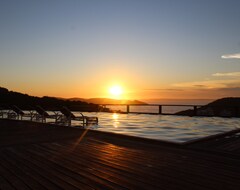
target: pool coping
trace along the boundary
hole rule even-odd
[[[184,142],[180,143],[183,145],[188,145],[198,143],[203,142],[214,139],[226,137],[226,136],[235,134],[240,132],[240,128],[236,128],[238,129],[234,129],[229,131],[219,133],[212,135],[208,135],[210,136],[203,137],[196,139],[191,140]]]

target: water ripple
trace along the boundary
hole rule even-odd
[[[147,138],[153,139],[173,141],[174,142],[184,142],[195,139],[223,132],[232,130],[240,127],[240,122],[239,118],[230,118],[208,117],[195,117],[181,116],[159,115],[137,114],[128,114],[106,113],[89,113],[87,112],[83,115],[90,116],[97,116],[99,119],[99,125],[90,127],[91,129],[96,130],[112,132]],[[77,125],[77,122],[72,123]]]

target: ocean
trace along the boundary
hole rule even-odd
[[[188,105],[205,105],[215,100],[216,99],[142,99],[141,101],[145,102],[149,104],[171,104]]]
[[[164,105],[162,107],[162,113],[165,114],[173,114],[177,112],[189,109],[193,109],[193,106],[190,105],[196,105],[200,106],[205,105],[213,101],[215,101],[211,99],[147,99],[143,100],[140,100],[148,104],[160,105]],[[150,113],[158,113],[159,111],[159,107],[157,106],[132,106],[131,104],[129,112]],[[106,106],[112,110],[117,111],[127,112],[127,107],[125,106],[118,105],[114,106]],[[174,105],[187,105],[185,106],[172,106]],[[170,106],[165,106],[168,105]]]

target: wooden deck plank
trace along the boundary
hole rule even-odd
[[[173,162],[171,163],[176,163],[176,167],[174,166],[172,166],[172,168],[171,173],[174,168],[177,168],[177,165],[180,163],[178,162]],[[200,169],[199,168],[201,169],[204,168],[205,165],[203,164],[198,166],[200,167],[196,169]],[[167,163],[168,162],[170,161],[168,157],[166,160],[168,161],[165,163],[165,166],[169,166]],[[155,165],[154,165],[156,169],[157,163],[156,165],[157,161],[157,160],[156,160],[151,163],[155,163]],[[213,163],[214,165],[216,161],[216,160],[214,158]],[[147,171],[147,167],[143,169],[145,170],[143,171]],[[158,173],[157,172],[159,171],[155,171],[154,173],[157,173],[156,175],[158,175]],[[145,163],[147,162],[145,160],[141,160]],[[128,171],[131,169],[127,168],[126,171]],[[134,166],[134,168],[139,168],[136,166],[138,165]],[[137,171],[137,173],[141,172],[142,171]],[[183,173],[186,171],[180,171]],[[216,174],[217,175],[219,175],[217,171]],[[218,168],[218,164],[216,167]],[[151,177],[155,177],[157,176],[153,176]],[[137,161],[135,160],[134,160],[135,162]],[[196,163],[193,164],[196,165]],[[214,174],[213,172],[212,176]],[[167,174],[166,172],[165,175]],[[108,157],[107,155],[106,157]],[[170,164],[170,168],[171,166]],[[123,167],[122,165],[121,167]],[[178,172],[180,172],[179,170]],[[183,178],[182,180],[184,180]],[[111,160],[112,162],[112,159]]]
[[[231,156],[235,155],[233,156],[240,158],[240,130],[233,130],[235,131],[227,133],[224,135],[223,133],[222,135],[211,138],[205,139],[207,140],[202,140],[187,144],[187,148],[188,147],[200,150],[208,150],[214,152],[219,152],[231,154]]]
[[[34,180],[39,182],[41,185],[47,189],[57,190],[61,189],[61,187],[56,185],[49,180],[49,179],[44,176],[39,175],[37,171],[36,173],[31,167],[30,168],[28,162],[22,162],[18,157],[10,158],[12,157],[7,157],[8,162],[9,162],[17,168],[21,170],[25,173],[31,176]],[[6,157],[6,154],[5,155]]]
[[[71,172],[77,169],[75,168],[71,169],[73,170],[68,170],[65,166],[64,168],[64,163],[61,163],[61,165],[57,165],[54,163],[49,161],[49,159],[44,159],[44,157],[40,157],[42,159],[39,159],[39,157],[33,155],[34,154],[29,154],[26,152],[22,150],[23,151],[14,151],[14,155],[18,156],[28,162],[30,162],[38,166],[39,167],[45,167],[53,175],[58,177],[76,187],[83,187],[83,189],[92,189],[90,184],[95,182],[98,180],[96,179],[95,179],[91,181],[86,181],[86,177],[85,179],[85,183],[81,182],[82,178],[84,178],[84,176],[78,174],[76,178],[74,179],[70,177],[69,173],[73,173]],[[99,183],[99,188],[103,188],[108,189],[106,185],[102,185],[102,183]],[[55,157],[54,161],[56,159]],[[89,183],[89,185],[86,184]],[[108,188],[111,189],[113,188]],[[32,159],[33,157],[33,161]]]
[[[106,167],[102,167],[102,169],[99,164],[96,165],[94,161],[98,159],[96,157],[92,159],[89,158],[83,159],[80,157],[82,156],[74,158],[73,155],[73,153],[71,153],[71,156],[66,155],[66,157],[62,157],[64,156],[54,154],[55,155],[55,158],[51,161],[62,164],[66,167],[71,169],[72,170],[76,171],[81,172],[82,169],[87,170],[89,174],[91,174],[95,176],[98,176],[98,178],[104,178],[102,179],[113,181],[114,176],[112,175],[111,175],[107,177],[106,174]],[[40,149],[37,149],[34,153],[39,155]],[[49,152],[48,156],[53,154],[50,153]],[[77,168],[82,168],[79,170],[77,170]],[[97,169],[100,167],[102,170]],[[46,154],[46,150],[44,154],[45,156]],[[93,167],[94,163],[96,167]],[[72,160],[68,158],[72,158],[73,158]],[[32,149],[31,152],[33,153]],[[57,160],[56,158],[57,156]],[[122,174],[124,174],[123,172]]]
[[[205,167],[205,165],[202,165],[201,167],[201,165],[195,169],[200,170],[202,170],[202,167]],[[199,176],[202,178],[202,177],[205,178],[204,174],[205,175],[204,171],[203,173],[203,176]],[[218,174],[219,169],[217,168],[217,170],[216,174]],[[180,181],[185,181],[183,177],[183,179],[180,178],[182,180]],[[78,159],[76,158],[74,158],[73,161]],[[179,177],[180,176],[174,176],[178,178],[179,178]],[[214,161],[216,160],[211,161],[213,162],[214,165]],[[232,177],[231,179],[230,177],[230,183],[231,181]],[[179,164],[177,161],[176,164]],[[172,166],[173,169],[175,166]],[[166,176],[168,174],[166,173],[165,173]],[[213,178],[213,174],[211,174],[212,176]],[[218,179],[221,180],[221,179],[222,178]],[[207,169],[209,168],[204,168]],[[147,173],[146,170],[145,172]],[[61,152],[60,150],[59,152]],[[218,167],[218,165],[216,166]],[[126,171],[128,171],[127,169]],[[167,172],[167,170],[165,171]],[[191,170],[190,172],[192,172]],[[183,171],[182,173],[184,173]],[[174,177],[173,175],[172,177]],[[171,172],[172,174],[172,171]]]
[[[21,170],[20,167],[22,166],[18,167],[14,166],[16,165],[11,165],[13,164],[9,161],[9,157],[5,154],[2,154],[1,156],[1,160],[2,164],[3,164],[9,169],[11,169],[11,171],[14,171],[14,174],[27,185],[30,189],[34,189],[45,190],[45,188],[39,183],[37,182],[39,181],[34,180],[34,178]]]
[[[72,153],[71,152],[71,156],[63,157],[59,155],[54,154],[55,158],[50,161],[63,165],[71,170],[75,171],[77,167],[78,168],[81,168],[81,170],[77,172],[81,172],[82,169],[89,171],[87,172],[101,179],[111,181],[121,186],[123,186],[119,184],[124,184],[125,187],[126,185],[130,188],[139,188],[141,184],[147,185],[142,182],[143,181],[138,181],[130,183],[129,178],[133,178],[133,176],[134,175],[128,175],[128,171],[126,170],[119,169],[115,169],[110,165],[105,165],[100,162],[98,162],[98,158],[96,157],[90,158],[92,157],[87,157],[85,158],[81,156],[77,156]],[[35,153],[39,156],[40,149],[38,149],[34,151],[31,148],[31,153]],[[47,148],[44,154],[44,155],[49,156],[48,157],[53,154],[50,153],[46,154]],[[126,175],[128,178],[128,180],[126,180]],[[136,175],[134,178],[136,181]],[[151,185],[149,184],[149,186],[153,186]],[[121,177],[124,176],[124,178]]]
[[[94,131],[89,131],[78,129],[41,124],[36,124],[29,122],[24,122],[0,120],[0,183],[2,180],[3,185],[2,189],[115,189],[217,189],[240,189],[240,160],[237,152],[240,148],[239,140],[235,135],[228,138],[220,138],[216,141],[197,143],[182,145],[119,135]]]
[[[57,173],[46,165],[41,165],[37,163],[36,162],[34,159],[30,160],[25,159],[21,157],[17,154],[16,153],[14,149],[6,149],[4,153],[13,159],[15,158],[19,160],[22,160],[22,162],[27,162],[30,167],[36,172],[37,172],[41,175],[45,175],[48,179],[59,186],[59,188],[66,189],[75,190],[79,189],[79,188],[73,185],[69,179],[59,173]]]
[[[30,188],[20,179],[19,178],[16,174],[15,169],[15,167],[13,171],[12,169],[7,166],[9,165],[5,165],[1,158],[0,159],[0,172],[2,177],[3,175],[5,179],[10,182],[12,187],[13,185],[14,189],[25,190],[30,190]]]
[[[187,158],[187,154],[188,152],[183,153],[185,152],[182,150],[180,150],[180,152],[176,150],[172,150],[172,152],[173,153],[169,154],[170,151],[169,151],[164,155],[166,163],[158,162],[159,158],[160,157],[156,156],[158,154],[154,152],[155,157],[153,157],[149,156],[153,154],[151,152],[150,155],[146,156],[144,156],[144,154],[145,152],[138,151],[138,154],[135,155],[135,157],[133,157],[129,149],[127,152],[128,156],[124,156],[126,150],[122,150],[124,151],[122,153],[121,150],[114,150],[118,152],[117,158],[116,156],[112,157],[111,158],[111,154],[102,154],[105,152],[105,148],[95,147],[88,146],[88,142],[81,147],[81,150],[75,152],[81,152],[81,155],[82,157],[85,152],[89,157],[92,153],[93,155],[93,158],[98,156],[97,154],[93,154],[95,153],[101,149],[101,154],[105,156],[106,158],[104,161],[111,159],[111,161],[117,160],[115,161],[119,162],[122,161],[134,164],[136,164],[139,162],[141,165],[144,161],[144,165],[146,166],[148,165],[148,161],[150,161],[154,163],[154,166],[160,166],[168,164],[172,159],[172,162],[177,159],[174,158],[180,153],[181,153],[183,158],[185,156],[182,154],[186,154],[185,157],[186,160]],[[204,159],[198,160],[193,164],[196,165],[199,161],[201,165],[202,163],[205,159],[207,159],[208,162],[208,158],[202,158]],[[61,147],[61,145],[63,149],[65,144],[66,146],[66,141],[62,146],[59,142],[57,147]],[[89,155],[88,151],[89,149],[94,150]],[[217,159],[218,157],[214,158],[213,159],[215,164],[217,161]],[[54,147],[54,144],[50,146],[47,148],[50,149]],[[65,151],[67,152],[68,148],[69,147],[65,147]],[[60,151],[62,149],[56,149],[56,151]],[[221,165],[222,164],[221,162],[222,160],[220,159],[219,161]],[[232,167],[232,165],[229,165],[229,167]],[[152,158],[150,160],[149,157],[151,157]],[[109,151],[106,152],[109,153]],[[194,156],[193,154],[192,158]],[[196,152],[195,155],[197,154]]]
[[[12,187],[11,183],[8,183],[10,182],[6,180],[5,177],[1,176],[0,177],[0,189],[11,190],[15,190],[13,186]]]

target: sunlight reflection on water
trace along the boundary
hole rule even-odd
[[[118,133],[135,136],[154,139],[171,141],[176,142],[183,142],[215,134],[232,130],[240,127],[240,122],[239,118],[231,118],[209,117],[195,117],[181,116],[161,115],[139,114],[129,114],[107,113],[100,112],[98,113],[94,113],[84,112],[83,114],[87,116],[97,116],[99,119],[99,126],[91,126],[90,128],[94,130],[104,131]],[[73,124],[77,125],[77,122],[73,122]]]

